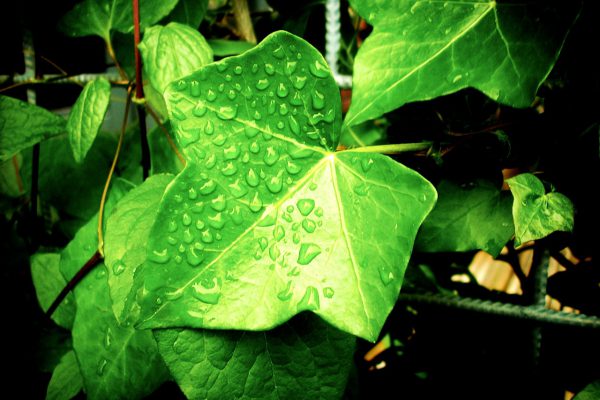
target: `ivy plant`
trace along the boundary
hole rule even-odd
[[[418,255],[483,250],[495,258],[522,245],[574,229],[574,205],[531,168],[499,181],[500,169],[492,176],[439,176],[403,154],[413,154],[442,165],[444,141],[424,135],[415,144],[387,132],[406,103],[436,99],[469,87],[498,107],[528,108],[551,71],[579,11],[579,5],[508,4],[492,1],[349,1],[356,15],[374,27],[353,58],[353,89],[351,106],[344,115],[338,86],[321,52],[300,36],[274,29],[257,44],[225,40],[206,27],[223,4],[182,0],[153,1],[85,0],[66,13],[59,28],[70,37],[100,36],[119,74],[119,80],[98,77],[86,84],[65,118],[34,104],[0,95],[0,158],[3,170],[16,165],[16,177],[34,178],[30,187],[19,186],[18,195],[35,194],[66,222],[59,230],[69,243],[32,243],[40,249],[30,257],[31,274],[40,306],[72,340],[54,363],[46,398],[68,399],[83,391],[88,398],[142,398],[172,380],[186,397],[194,399],[234,399],[341,398],[346,391],[357,340],[376,342],[398,301],[405,273]],[[127,88],[123,124],[118,136],[105,131],[115,85]],[[455,294],[439,285],[431,268],[421,264],[413,268],[443,294]],[[138,122],[127,130],[129,108],[138,110]],[[80,193],[78,199],[65,199],[67,187]],[[146,116],[153,117],[154,129],[146,130]],[[143,154],[141,167],[136,164],[139,147]],[[42,155],[27,152],[34,145]]]

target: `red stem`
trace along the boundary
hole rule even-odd
[[[143,99],[144,97],[143,87],[142,80],[142,66],[141,59],[138,47],[140,40],[140,25],[139,4],[139,0],[132,0],[133,2],[134,33],[134,50],[136,73],[136,92],[135,97],[138,99]]]

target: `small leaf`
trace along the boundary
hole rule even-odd
[[[255,332],[161,329],[153,331],[159,346],[159,350],[177,383],[188,398],[214,400],[225,398],[248,399],[289,399],[300,398],[337,399],[342,398],[352,360],[355,338],[332,327],[315,316],[300,315],[277,329],[266,332]]]
[[[74,288],[77,310],[72,332],[74,349],[78,359],[85,386],[85,391],[89,399],[119,398],[136,399],[149,394],[168,378],[168,373],[158,353],[157,345],[150,331],[137,330],[131,325],[120,325],[113,315],[105,264],[100,263]],[[79,270],[95,251],[96,245],[96,217],[89,221],[77,234],[61,254],[61,271],[68,280]]]
[[[165,192],[148,243],[148,261],[134,279],[140,284],[141,326],[148,328],[181,327],[258,330],[270,329],[304,310],[313,311],[338,328],[373,341],[395,303],[418,227],[435,203],[436,192],[429,182],[413,171],[380,154],[349,152],[334,153],[340,132],[341,118],[339,91],[320,53],[304,41],[286,32],[276,32],[244,55],[223,60],[171,84],[164,94],[177,139],[189,162]]]
[[[512,211],[516,232],[515,247],[525,242],[542,238],[556,231],[572,232],[573,228],[573,205],[567,197],[557,192],[546,193],[543,183],[534,175],[525,173],[506,180],[514,197]]]
[[[126,305],[133,300],[133,296],[129,296],[133,285],[134,274],[138,266],[146,260],[146,245],[149,233],[157,212],[159,202],[168,183],[173,179],[173,175],[156,175],[147,179],[143,184],[132,190],[121,199],[115,212],[111,215],[106,224],[105,257],[105,263],[108,268],[108,280],[112,302],[112,308],[117,319],[122,324],[127,318],[122,313],[131,311],[126,309]]]
[[[187,25],[194,29],[198,28],[206,13],[208,6],[208,0],[179,0],[177,4],[170,14],[161,21],[160,25],[165,25],[169,22],[175,22]]]
[[[133,9],[131,0],[85,0],[79,3],[62,18],[59,28],[68,35],[78,37],[92,35],[100,36],[108,42],[110,38],[110,33],[114,30],[125,33],[133,31]],[[141,29],[151,26],[169,13],[175,6],[178,0],[145,0],[139,2],[140,12],[140,23]]]
[[[238,40],[214,39],[210,39],[208,43],[212,49],[215,56],[224,57],[228,56],[241,54],[255,46],[254,44],[249,42]]]
[[[189,74],[212,61],[212,50],[202,35],[196,30],[182,24],[173,22],[164,27],[156,26],[149,28],[139,46],[143,59],[145,71],[153,87],[161,94],[170,82]]]
[[[485,180],[480,180],[461,185],[444,179],[437,187],[439,197],[435,207],[421,227],[414,246],[418,251],[429,252],[460,252],[481,249],[496,257],[514,233],[514,228],[511,211],[512,199],[509,192],[501,192],[492,182]]]
[[[108,108],[110,98],[111,88],[110,83],[104,78],[99,78],[87,83],[74,105],[69,115],[66,127],[70,144],[74,158],[77,163],[83,162],[84,158],[91,147],[99,131]]]
[[[65,119],[42,108],[7,96],[0,95],[0,161],[4,161],[10,159],[14,154],[44,140],[65,132]]]
[[[600,396],[600,380],[596,380],[588,385],[573,398],[573,400],[597,400]]]
[[[69,400],[78,394],[83,389],[83,379],[80,371],[78,362],[74,352],[70,349],[61,359],[59,363],[54,370],[47,389],[46,400]]]
[[[37,297],[43,311],[47,310],[67,283],[61,274],[59,269],[60,259],[60,254],[54,253],[36,253],[31,258],[31,270],[32,278],[36,291]],[[69,294],[52,315],[53,321],[63,328],[68,329],[72,328],[75,311],[75,302],[72,294]]]
[[[389,0],[385,1],[351,0],[352,7],[375,28],[359,49],[354,65],[352,102],[344,124],[353,125],[378,117],[409,102],[430,99],[472,86],[498,102],[516,107],[526,107],[531,104],[538,88],[545,79],[557,59],[566,35],[578,12],[579,2],[567,2],[548,4],[544,2],[514,4],[483,0],[475,1],[429,1]]]

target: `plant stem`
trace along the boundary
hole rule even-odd
[[[103,217],[105,204],[108,191],[111,181],[119,156],[125,134],[131,101],[132,86],[129,86],[127,94],[127,98],[125,107],[125,111],[117,146],[111,167],[102,193],[98,215],[98,224],[97,228],[98,240],[98,252],[102,258],[104,256],[103,247],[104,243],[103,236]]]
[[[233,0],[233,10],[234,16],[240,37],[244,40],[252,43],[256,44],[257,41],[252,22],[250,16],[247,0]]]
[[[113,60],[121,78],[121,79],[126,80],[128,80],[127,75],[120,65],[118,61],[110,40],[110,38],[105,38],[105,42],[107,50],[108,53],[111,59]]]
[[[170,146],[183,166],[186,166],[186,161],[177,147],[165,125],[161,122],[159,117],[153,109],[147,104],[146,105],[147,110],[165,135]]]
[[[141,161],[144,181],[148,177],[150,168],[150,154],[147,136],[146,113],[143,103],[144,95],[142,73],[142,61],[138,47],[140,40],[140,25],[139,0],[132,0],[134,29],[134,46],[135,68],[136,75],[135,78],[136,86],[135,84],[136,91],[135,95],[136,99],[138,119],[140,131]]]
[[[146,110],[143,104],[136,104],[137,111],[140,131],[141,160],[143,179],[144,180],[148,179],[150,168],[150,154],[147,133],[146,114]]]
[[[425,150],[430,148],[432,144],[429,140],[424,142],[416,143],[388,144],[382,145],[368,146],[348,149],[343,151],[348,152],[368,152],[386,154],[397,154],[405,152],[409,152]]]
[[[36,143],[33,147],[32,154],[32,162],[31,185],[31,206],[30,213],[31,235],[31,243],[32,249],[36,249],[38,244],[39,235],[38,234],[38,220],[37,216],[38,200],[39,161],[40,155],[40,144]]]

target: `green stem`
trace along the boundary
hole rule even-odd
[[[410,143],[392,144],[369,146],[353,148],[345,150],[343,151],[350,152],[366,152],[386,154],[400,154],[398,153],[426,150],[430,148],[433,143],[429,141],[424,142],[416,143]]]

